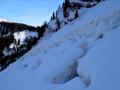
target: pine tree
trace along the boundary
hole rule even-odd
[[[17,44],[18,45],[20,45],[20,39],[18,39]]]
[[[60,22],[58,18],[56,18],[56,23],[59,30],[60,28]]]
[[[105,0],[96,0],[94,1],[99,2],[103,1]]]
[[[54,20],[55,19],[55,15],[53,11],[53,14],[51,18],[51,20]]]
[[[78,10],[76,10],[75,15],[75,19],[79,17],[78,12]]]
[[[16,38],[15,40],[14,38],[14,43],[17,44]]]
[[[65,3],[68,4],[69,2],[69,0],[65,0]]]
[[[55,15],[53,11],[53,21],[55,19]]]
[[[67,11],[69,4],[69,0],[65,0],[65,1],[62,6],[63,8],[63,14],[65,18],[68,17],[68,12]]]

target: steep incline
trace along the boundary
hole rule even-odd
[[[0,90],[97,90],[114,90],[112,89],[119,90],[120,88],[119,84],[120,82],[119,76],[120,74],[119,70],[120,65],[119,61],[120,57],[119,56],[120,48],[119,44],[120,36],[119,37],[120,29],[120,1],[118,0],[110,0],[103,2],[92,8],[88,10],[86,14],[82,19],[78,19],[62,28],[51,37],[52,38],[47,39],[43,39],[39,41],[38,45],[34,47],[34,48],[18,61],[13,64],[10,65],[7,69],[2,72],[0,72]]]
[[[98,4],[98,3],[104,1],[102,0],[65,0],[62,5],[59,6],[56,12],[53,12],[53,16],[52,14],[51,18],[47,24],[45,31],[46,31],[45,36],[49,36],[53,33],[59,30],[63,27],[72,22],[74,22],[74,20],[78,18],[81,19],[82,19],[87,12],[89,8],[91,8]]]

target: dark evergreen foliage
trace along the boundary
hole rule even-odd
[[[58,18],[56,18],[56,23],[58,28],[57,29],[57,30],[60,29],[60,22]]]
[[[45,23],[41,26],[37,26],[38,38],[43,37],[44,32],[45,34],[45,30],[47,27],[47,22],[43,22]]]
[[[55,13],[53,11],[53,14],[51,18],[51,20],[54,20],[55,18]]]
[[[75,15],[75,19],[79,17],[78,12],[78,10],[76,10]]]
[[[69,5],[69,1],[67,0],[65,0],[65,1],[62,6],[63,10],[64,17],[67,18],[68,16],[68,11],[67,10]]]

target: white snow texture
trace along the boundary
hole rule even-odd
[[[79,18],[75,20],[69,24],[63,27],[57,32],[54,34],[48,39],[41,39],[35,47],[25,55],[14,63],[9,66],[8,68],[1,72],[0,73],[0,90],[120,90],[120,34],[120,0],[107,0],[100,3],[94,7],[86,11],[81,11],[85,15],[81,18]]]

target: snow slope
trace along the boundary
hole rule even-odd
[[[120,25],[119,27],[115,29],[106,35],[103,39],[103,40],[98,41],[94,47],[90,49],[88,53],[83,58],[79,60],[79,65],[78,72],[82,78],[83,82],[84,81],[87,79],[91,81],[91,86],[90,84],[88,90],[119,90],[120,88],[120,77],[119,79],[120,73],[120,69],[119,71],[120,65],[120,60],[119,62],[120,56],[120,52],[119,54],[120,48],[120,35],[119,37],[120,29]]]
[[[85,16],[81,19],[79,19],[79,18],[70,24],[62,28],[51,37],[48,39],[41,39],[38,44],[37,46],[36,46],[19,60],[12,64],[6,69],[4,71],[0,72],[0,90],[114,90],[112,89],[119,90],[120,88],[119,84],[120,82],[120,78],[119,80],[120,73],[119,69],[120,63],[119,59],[120,59],[119,53],[120,49],[119,42],[120,44],[120,35],[119,37],[120,29],[120,1],[118,0],[109,0],[104,2],[103,2],[92,8],[88,10],[88,11]]]
[[[72,21],[73,23],[76,18],[81,18],[85,15],[88,10],[88,9],[93,7],[99,3],[98,0],[64,0],[63,4],[59,6],[55,13],[54,12],[52,16],[51,17],[51,18],[48,23],[46,29],[45,27],[45,32],[44,37],[47,36],[45,37],[49,37],[55,32],[62,28],[68,24],[70,24]],[[102,2],[102,0],[99,1]],[[77,17],[76,15],[77,12]]]

